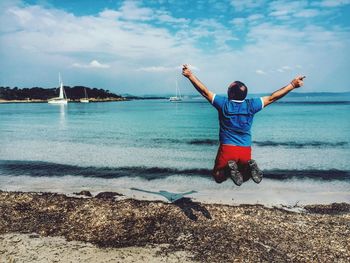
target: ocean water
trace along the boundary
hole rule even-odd
[[[87,189],[93,192],[104,191],[119,191],[129,196],[144,197],[129,188],[135,187],[155,191],[164,190],[175,192],[195,190],[199,193],[192,195],[202,200],[221,202],[227,202],[232,199],[237,202],[288,203],[300,201],[313,202],[350,201],[350,117],[350,94],[320,95],[309,95],[305,96],[292,96],[265,108],[255,116],[253,127],[253,156],[265,173],[265,178],[259,186],[249,181],[239,188],[229,181],[217,185],[210,176],[218,145],[218,123],[216,109],[202,99],[189,98],[180,103],[171,103],[166,100],[141,100],[137,101],[58,105],[42,103],[0,104],[0,190],[10,190],[71,192]],[[299,201],[292,197],[298,194]],[[149,195],[144,198],[154,198]]]

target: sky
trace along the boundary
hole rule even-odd
[[[306,75],[305,86],[299,92],[337,92],[350,91],[350,0],[308,0],[294,1],[278,0],[274,1],[260,0],[199,0],[195,1],[157,0],[140,1],[90,0],[0,0],[0,85],[20,88],[37,86],[49,88],[58,86],[58,73],[61,73],[65,85],[70,86],[81,85],[106,89],[116,93],[137,95],[174,93],[177,82],[183,94],[192,94],[195,90],[181,74],[181,65],[185,63],[190,65],[195,75],[211,90],[216,93],[225,93],[229,84],[237,79],[244,82],[251,93],[269,93],[289,83],[297,75]]]

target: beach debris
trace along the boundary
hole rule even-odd
[[[28,237],[31,238],[40,238],[40,235],[36,233],[32,233],[31,235],[30,233]]]
[[[85,196],[88,197],[92,197],[92,194],[89,192],[91,191],[83,190],[77,193],[76,192],[72,194]]]
[[[337,214],[350,213],[350,204],[348,203],[332,203],[332,204],[320,206],[318,205],[308,205],[304,206],[304,209],[310,213],[327,214],[333,215]]]
[[[159,201],[146,201],[130,199],[115,200],[100,198],[82,198],[66,196],[62,194],[7,192],[0,192],[0,235],[8,233],[38,233],[40,238],[46,236],[63,237],[68,241],[84,241],[103,247],[140,247],[165,245],[161,252],[165,254],[185,250],[191,260],[201,262],[350,262],[350,213],[348,209],[350,204],[344,203],[339,204],[306,206],[306,210],[311,207],[316,211],[327,211],[331,206],[342,213],[300,213],[265,207],[261,205],[247,205],[233,206],[218,204],[204,204],[192,201],[188,198],[182,198],[173,203],[167,203]]]
[[[116,192],[101,192],[99,193],[95,196],[95,198],[104,199],[113,199],[117,196],[122,196],[124,195]]]

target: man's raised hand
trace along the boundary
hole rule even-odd
[[[186,64],[184,64],[182,68],[182,75],[188,78],[192,75],[192,74],[191,70],[190,70],[188,65]]]
[[[301,76],[298,76],[291,81],[291,86],[292,84],[293,88],[298,88],[302,86],[303,86],[304,82],[305,81],[303,81],[306,76],[305,76],[299,75]]]

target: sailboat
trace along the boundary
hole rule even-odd
[[[62,81],[60,73],[59,74],[59,84],[60,88],[59,97],[53,98],[48,100],[48,103],[53,104],[67,104],[68,102],[67,98],[63,85],[63,81]]]
[[[86,88],[84,88],[84,91],[85,97],[80,99],[80,102],[83,103],[89,103],[89,98],[88,100]]]
[[[178,87],[178,83],[176,80],[176,96],[170,97],[169,100],[171,102],[178,102],[182,101],[182,99],[179,88]]]

